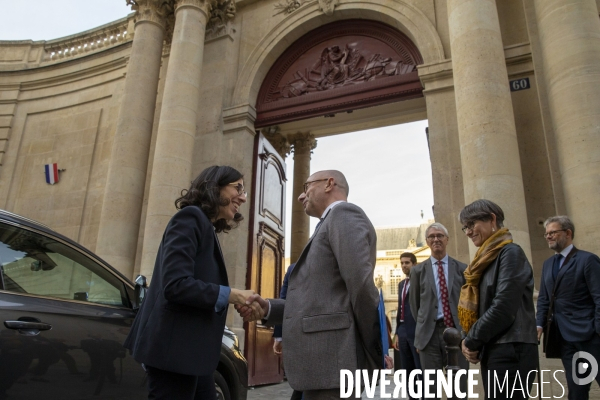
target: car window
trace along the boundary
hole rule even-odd
[[[124,306],[128,304],[124,283],[102,266],[83,254],[60,242],[46,236],[28,231],[24,229],[5,224],[0,224],[0,283],[4,290],[72,300],[77,300],[108,305]]]

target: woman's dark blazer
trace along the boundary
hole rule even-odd
[[[485,270],[480,280],[479,287],[479,319],[471,328],[464,340],[465,346],[470,349],[479,351],[487,345],[502,343],[528,343],[537,344],[537,332],[533,299],[534,280],[532,268],[520,246],[511,243],[503,247],[497,257]]]
[[[200,208],[193,206],[187,206],[176,213],[166,227],[158,252],[150,286],[124,346],[130,350],[137,361],[156,368],[181,374],[199,376],[212,375],[218,365],[222,336],[228,308],[218,313],[214,311],[220,289],[219,285],[228,286],[227,273],[223,258],[212,223]]]

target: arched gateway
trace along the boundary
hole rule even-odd
[[[577,246],[598,253],[600,214],[600,148],[599,77],[594,72],[600,63],[598,7],[594,0],[579,0],[576,7],[564,8],[561,0],[494,1],[428,0],[134,0],[133,14],[113,23],[64,38],[47,41],[0,42],[0,207],[39,220],[91,248],[129,277],[141,272],[151,277],[155,254],[164,226],[175,211],[173,201],[195,174],[210,165],[227,163],[245,172],[252,200],[243,226],[222,238],[231,283],[237,287],[248,286],[270,296],[277,293],[282,275],[285,175],[282,156],[291,145],[294,152],[296,193],[310,170],[310,151],[318,137],[428,118],[436,219],[450,228],[450,254],[467,263],[470,251],[455,215],[466,203],[481,197],[497,201],[506,212],[506,223],[531,260],[538,278],[542,261],[550,255],[542,236],[541,220],[551,215],[568,213],[577,224]],[[244,338],[253,383],[280,379],[279,363],[265,346],[271,332],[259,326],[245,326],[232,311],[227,324]],[[292,259],[305,242],[308,221],[301,210],[294,210]],[[56,185],[41,184],[43,165],[56,162],[65,171]]]

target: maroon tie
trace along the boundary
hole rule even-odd
[[[403,288],[402,296],[401,309],[401,318],[400,318],[402,322],[404,321],[405,311],[405,299],[409,282],[409,278],[406,278],[405,281]]]
[[[439,284],[443,310],[444,322],[447,327],[454,327],[452,316],[449,305],[448,296],[448,290],[444,273],[442,260],[437,262],[438,270],[438,274]]]

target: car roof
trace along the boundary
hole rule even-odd
[[[85,253],[96,261],[101,263],[106,267],[110,269],[128,283],[129,285],[134,286],[133,282],[97,255],[78,243],[71,239],[51,229],[47,226],[41,223],[20,215],[4,210],[0,209],[0,223],[5,221],[24,226],[43,232],[43,233],[61,240],[68,243],[71,246],[76,248],[82,252]]]

